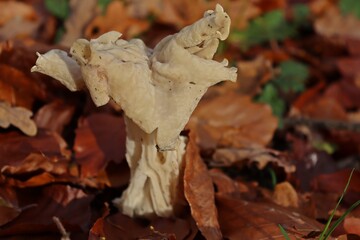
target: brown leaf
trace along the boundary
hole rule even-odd
[[[191,227],[191,219],[173,218],[157,218],[153,219],[149,222],[143,221],[139,219],[133,219],[120,213],[110,215],[106,215],[98,219],[90,232],[90,240],[100,239],[102,236],[108,240],[118,240],[120,235],[124,239],[179,239],[177,240],[193,239],[197,231]]]
[[[312,183],[313,189],[313,190],[321,192],[325,192],[329,193],[329,192],[341,194],[343,191],[350,175],[351,170],[349,169],[345,169],[343,170],[326,174],[325,173],[321,174],[320,174],[314,178]],[[351,182],[348,188],[348,193],[356,193],[359,197],[360,195],[360,185],[358,184],[360,181],[360,175],[359,171],[354,171],[354,173],[352,177]]]
[[[82,37],[86,26],[95,15],[97,11],[97,0],[86,1],[76,0],[70,0],[70,16],[66,19],[64,24],[66,31],[61,40],[59,44],[70,47],[77,39]]]
[[[80,119],[78,128],[76,131],[76,136],[74,148],[76,160],[81,167],[81,177],[90,177],[97,176],[99,172],[103,171],[107,167],[108,162],[113,161],[116,163],[120,163],[124,160],[125,154],[125,124],[122,117],[116,117],[109,114],[100,113],[91,115],[89,117]]]
[[[186,149],[185,157],[184,186],[184,190],[185,196],[190,206],[191,213],[196,222],[196,223],[202,234],[207,239],[222,239],[222,238],[217,217],[217,210],[214,201],[214,190],[211,178],[206,167],[199,154],[199,151],[195,143],[193,135],[190,134],[188,143]]]
[[[238,81],[240,85],[240,91],[245,94],[253,96],[258,93],[259,93],[261,86],[271,79],[274,75],[274,71],[269,60],[260,55],[260,56],[255,59],[251,61],[239,61],[237,65],[238,67]]]
[[[315,20],[314,25],[316,32],[321,35],[328,37],[348,37],[356,39],[360,39],[360,31],[358,31],[360,27],[360,20],[352,15],[345,15],[341,14],[338,8],[334,6],[327,8],[323,15]]]
[[[22,201],[22,205],[28,207],[17,218],[0,229],[0,237],[9,236],[9,235],[14,236],[20,235],[33,236],[40,233],[58,233],[58,230],[52,220],[53,215],[54,216],[58,217],[65,228],[68,231],[73,235],[73,233],[87,233],[91,217],[90,204],[94,197],[88,195],[81,190],[68,186],[54,185],[41,188],[36,188],[26,189],[19,191],[18,196]],[[34,220],[34,216],[36,216],[36,221]]]
[[[355,234],[359,236],[360,236],[360,218],[352,217],[346,217],[344,221],[344,228],[347,233],[351,234]]]
[[[271,203],[263,202],[249,202],[236,197],[224,194],[217,194],[216,198],[219,214],[219,219],[222,232],[225,237],[230,240],[235,239],[249,240],[258,239],[273,239],[282,238],[283,236],[278,226],[279,223],[285,228],[291,239],[295,239],[295,237],[302,237],[313,231],[318,231],[323,228],[317,221],[313,220],[287,209]]]
[[[41,130],[36,137],[29,137],[23,136],[14,132],[0,135],[0,161],[1,175],[9,184],[21,187],[43,185],[51,182],[60,181],[69,181],[73,178],[69,174],[69,152],[64,149],[66,145],[61,137],[55,133],[47,132]]]
[[[21,212],[21,210],[18,206],[18,204],[15,191],[8,186],[4,184],[1,184],[0,187],[0,226],[2,226],[10,222],[16,218]]]
[[[30,136],[34,136],[37,132],[37,128],[34,121],[29,118],[32,116],[32,112],[25,108],[21,107],[11,107],[9,103],[5,102],[0,102],[0,127],[4,128],[8,128],[11,124],[15,126],[21,130],[21,131]]]
[[[277,151],[260,147],[256,147],[252,148],[219,148],[215,150],[211,164],[215,166],[222,167],[228,167],[233,165],[237,163],[242,163],[248,165],[255,163],[260,170],[264,169],[269,163],[274,164],[284,169],[285,173],[290,173],[294,172],[296,168],[284,155]]]
[[[125,38],[130,38],[135,36],[143,32],[149,28],[149,24],[148,21],[137,19],[132,17],[128,14],[125,6],[123,2],[119,1],[112,1],[108,6],[105,14],[97,17],[93,20],[91,22],[87,27],[85,31],[86,38],[95,38],[107,32],[112,31],[117,31],[124,34]]]
[[[322,97],[319,97],[311,103],[307,105],[302,109],[301,110],[302,114],[306,116],[318,119],[324,119],[343,120],[347,120],[347,114],[345,110],[336,99],[334,99],[330,97],[320,96]]]
[[[212,179],[212,181],[216,187],[218,193],[233,193],[239,190],[238,189],[236,182],[234,181],[228,176],[221,171],[222,170],[216,169],[215,168],[208,171]]]
[[[292,185],[288,182],[284,182],[276,184],[272,198],[275,203],[281,206],[286,207],[299,207],[299,199],[296,191]]]
[[[241,95],[234,93],[228,93],[228,94],[213,98],[209,100],[202,101],[194,112],[191,118],[188,126],[198,134],[198,143],[202,149],[214,149],[218,146],[234,147],[239,148],[244,147],[265,146],[270,142],[277,127],[277,120],[272,114],[270,107],[264,104],[253,103],[250,97]]]
[[[0,1],[0,39],[8,39],[16,37],[20,35],[24,36],[25,35],[29,35],[33,33],[40,23],[35,10],[31,5],[26,3],[13,1]]]
[[[38,110],[34,117],[34,120],[39,128],[43,128],[56,132],[60,134],[63,132],[64,128],[70,121],[73,116],[75,109],[75,107],[67,104],[62,101],[58,100],[45,105]]]
[[[39,92],[41,91],[34,81],[28,77],[22,72],[13,67],[8,65],[0,64],[0,100],[8,101],[11,105],[24,107],[30,109],[32,108],[32,105],[35,99],[41,98],[42,94]]]

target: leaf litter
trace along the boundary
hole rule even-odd
[[[67,49],[68,43],[79,37],[93,38],[106,31],[115,30],[123,32],[126,38],[141,37],[147,44],[154,45],[159,37],[172,33],[200,18],[203,12],[215,5],[216,1],[173,1],[169,0],[92,2],[82,5],[81,1],[62,0],[63,7],[54,7],[54,1],[1,1],[0,14],[0,169],[0,237],[15,239],[59,239],[63,237],[52,217],[57,217],[71,239],[222,239],[269,239],[282,237],[278,224],[282,225],[291,238],[316,238],[337,202],[345,186],[351,168],[358,168],[359,134],[359,48],[360,5],[348,0],[280,1],[220,1],[233,20],[231,36],[215,57],[221,60],[224,56],[239,68],[239,78],[236,84],[222,84],[211,88],[200,103],[187,125],[189,141],[186,152],[183,184],[184,196],[179,196],[179,208],[174,218],[132,219],[114,210],[112,200],[120,195],[127,183],[130,174],[125,162],[125,130],[121,110],[110,105],[97,109],[90,103],[88,93],[70,93],[56,82],[45,76],[29,72],[36,59],[35,53],[57,48]],[[359,210],[355,208],[333,234],[341,239],[359,237]],[[339,218],[359,197],[357,170],[335,217]]]

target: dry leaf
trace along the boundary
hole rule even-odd
[[[246,147],[265,146],[270,142],[277,127],[277,118],[273,116],[270,107],[264,104],[253,103],[249,96],[240,95],[235,93],[228,93],[228,94],[213,98],[209,100],[202,101],[195,110],[188,125],[191,129],[197,133],[198,137],[197,141],[202,149],[215,149],[219,146],[233,147],[237,148]]]
[[[122,1],[113,1],[108,5],[106,13],[95,18],[87,27],[85,31],[85,36],[89,39],[93,39],[107,32],[112,31],[117,31],[124,34],[125,38],[130,38],[135,36],[143,32],[149,28],[149,22],[145,20],[142,20],[131,17],[127,12],[127,9]]]
[[[231,193],[240,192],[240,193],[249,191],[249,188],[244,184],[240,182],[236,181],[235,181],[225,174],[220,170],[215,168],[210,170],[209,169],[209,173],[215,186],[216,186],[217,192],[218,193]]]
[[[253,96],[256,94],[258,94],[261,89],[261,86],[271,79],[274,75],[274,70],[272,67],[272,63],[267,59],[260,55],[260,56],[250,61],[239,61],[237,64],[239,70],[238,75],[238,81],[240,85],[240,91],[245,94]]]
[[[0,102],[0,127],[4,128],[8,128],[11,124],[15,126],[21,130],[21,131],[30,136],[34,136],[37,132],[37,128],[35,122],[29,118],[32,116],[32,112],[25,108],[19,107],[11,107],[9,103],[5,102]]]
[[[0,1],[0,40],[4,40],[9,39],[20,36],[29,36],[39,27],[40,23],[35,10],[31,5],[26,3],[14,1]]]
[[[316,19],[314,23],[315,31],[319,34],[328,37],[343,37],[348,38],[360,39],[360,20],[352,15],[342,15],[339,11],[339,9],[335,7],[328,7],[324,14],[320,17]]]
[[[148,222],[142,222],[119,213],[110,215],[105,212],[104,216],[98,219],[90,231],[89,240],[97,240],[103,238],[109,240],[118,240],[120,235],[122,239],[167,239],[172,240],[176,239],[181,240],[188,240],[193,239],[197,231],[193,226],[193,221],[188,217],[184,219],[180,218],[161,218],[157,217]]]
[[[98,11],[97,10],[97,0],[84,1],[80,0],[70,0],[70,16],[66,19],[64,24],[66,31],[61,40],[59,44],[69,47],[78,39],[82,37],[86,26],[90,21],[94,17]]]
[[[37,236],[37,234],[45,235],[46,233],[59,234],[58,230],[52,220],[53,215],[54,216],[58,217],[66,229],[71,232],[71,236],[75,239],[85,239],[83,235],[82,238],[76,238],[76,233],[81,233],[86,236],[88,229],[91,219],[91,211],[90,204],[94,198],[83,191],[69,186],[55,185],[51,185],[40,188],[31,188],[31,190],[18,192],[19,199],[22,199],[22,207],[27,207],[26,211],[24,211],[15,219],[0,229],[0,237],[10,236],[14,237],[27,236]],[[53,239],[54,235],[51,237],[46,239]]]
[[[237,197],[224,194],[216,194],[216,200],[218,208],[220,224],[224,237],[230,240],[236,240],[240,239],[244,240],[265,239],[282,239],[283,237],[278,226],[279,223],[285,228],[291,239],[298,239],[294,237],[303,237],[312,231],[318,231],[322,229],[322,226],[316,221],[308,218],[300,214],[274,204],[265,202],[248,202]]]
[[[33,80],[17,69],[11,66],[3,64],[0,64],[0,100],[6,101],[13,105],[24,107],[31,109],[33,103],[35,99],[40,99],[44,96],[43,92],[37,84]]]
[[[0,187],[0,226],[2,226],[10,222],[16,218],[21,212],[21,210],[18,206],[18,202],[16,198],[17,198],[15,190],[4,184],[1,184]]]
[[[295,208],[299,206],[299,201],[298,196],[296,191],[293,187],[289,182],[281,182],[283,183],[276,184],[273,194],[272,198],[275,203],[284,207],[295,207]]]
[[[296,168],[284,155],[277,151],[269,149],[258,147],[252,148],[220,148],[216,149],[211,162],[212,165],[220,167],[228,167],[233,165],[237,163],[242,163],[248,165],[255,163],[259,169],[263,169],[270,163],[278,166],[284,169],[285,173],[290,173],[294,172]]]
[[[78,128],[76,131],[75,145],[74,146],[76,162],[81,166],[81,177],[92,177],[97,176],[100,172],[104,171],[107,165],[110,161],[114,161],[116,163],[121,163],[125,157],[125,124],[122,117],[116,117],[109,114],[102,113],[90,115],[89,117],[80,119]]]
[[[360,218],[354,217],[346,217],[344,221],[344,227],[345,231],[349,234],[355,234],[360,236]]]
[[[74,113],[75,107],[67,104],[60,100],[54,101],[41,107],[35,115],[34,120],[39,128],[44,128],[56,132],[60,134],[62,133],[65,126],[70,123]]]
[[[192,216],[195,220],[197,225],[203,236],[207,239],[222,239],[222,235],[219,226],[217,215],[217,211],[214,200],[214,190],[211,178],[205,164],[202,160],[192,134],[190,134],[188,143],[186,149],[185,157],[184,186],[184,190],[185,196],[190,206]]]

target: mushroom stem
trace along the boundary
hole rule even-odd
[[[156,143],[156,130],[149,135],[140,128],[130,119],[125,117],[127,135],[126,144],[126,158],[131,171],[130,183],[128,187],[120,198],[114,200],[115,205],[122,209],[123,213],[131,217],[135,216],[150,217],[154,215],[165,217],[173,215],[173,207],[176,201],[179,192],[177,192],[183,156],[185,152],[186,140],[184,137],[180,137],[179,144],[175,150],[162,152],[157,150]]]

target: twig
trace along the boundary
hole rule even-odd
[[[288,118],[284,119],[284,126],[286,127],[290,127],[298,125],[305,125],[313,128],[324,129],[330,129],[343,130],[355,132],[360,132],[360,123],[358,122],[352,122],[336,120],[322,119],[316,119],[301,117],[297,117],[295,118]]]
[[[53,220],[59,230],[61,234],[62,235],[61,240],[71,240],[70,237],[70,233],[66,232],[66,230],[58,217],[54,216],[53,215]]]

